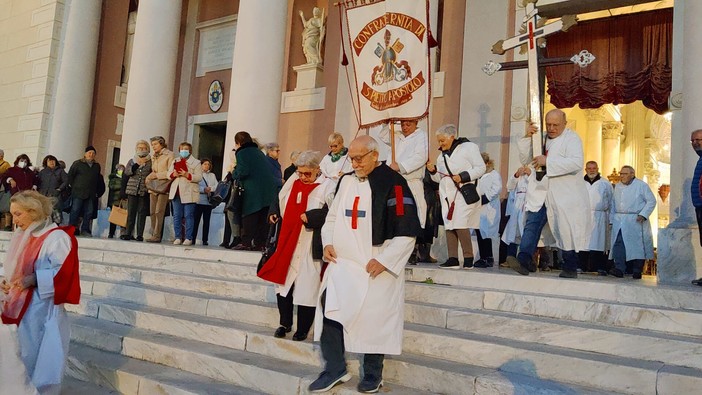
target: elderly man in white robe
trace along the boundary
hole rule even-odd
[[[417,127],[417,120],[404,120],[400,122],[401,128],[401,133],[395,133],[395,156],[394,161],[389,160],[389,167],[399,173],[405,178],[412,193],[417,206],[417,212],[421,227],[424,228],[426,220],[427,205],[424,195],[424,187],[423,180],[425,173],[425,166],[428,160],[428,136],[427,132]],[[387,126],[379,132],[379,137],[386,145],[391,146],[390,132]],[[416,264],[417,260],[416,250],[410,258],[410,264]]]
[[[608,251],[609,241],[607,237],[608,231],[611,200],[612,200],[612,187],[610,183],[606,178],[602,178],[600,174],[597,162],[593,161],[588,161],[585,167],[586,173],[584,177],[585,184],[588,192],[592,217],[590,238],[588,251],[581,251],[580,255],[581,259],[581,269],[584,271],[596,271],[601,275],[607,275],[607,256],[605,252]]]
[[[559,276],[565,278],[577,278],[578,259],[577,252],[588,249],[590,222],[590,206],[586,188],[581,178],[584,163],[582,141],[574,131],[566,128],[566,115],[562,110],[554,109],[545,114],[547,136],[544,154],[533,158],[530,164],[536,168],[545,167],[545,174],[540,178],[534,173],[530,177],[526,204],[527,212],[526,221],[517,257],[506,257],[510,267],[520,274],[527,275],[543,228],[548,223],[555,240],[556,247],[562,250],[564,259],[563,268]],[[529,124],[524,137],[518,143],[522,163],[526,164],[531,155],[531,137],[537,130],[534,124]]]
[[[612,248],[609,255],[615,261],[615,267],[609,273],[619,278],[624,276],[627,264],[631,263],[634,279],[641,279],[645,259],[653,259],[653,240],[650,222],[648,218],[655,208],[657,200],[646,183],[636,178],[634,168],[630,166],[623,166],[620,172],[621,180],[614,188],[611,218],[612,228],[611,238],[612,242]]]
[[[385,354],[397,355],[401,354],[404,317],[404,269],[420,229],[415,202],[404,178],[384,164],[378,162],[378,144],[371,136],[360,136],[349,145],[349,156],[355,173],[342,177],[322,230],[325,261],[329,262],[322,281],[320,301],[315,324],[315,340],[320,340],[322,355],[325,361],[324,371],[309,387],[310,392],[325,392],[338,384],[349,380],[344,351],[363,354],[363,376],[356,389],[363,393],[375,393],[382,387],[382,373]]]

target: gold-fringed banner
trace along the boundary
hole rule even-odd
[[[359,113],[361,128],[394,121],[427,117],[431,95],[428,26],[428,0],[377,0],[372,2],[359,1],[339,3],[344,10],[347,30],[346,53],[350,54],[356,91],[355,100]]]

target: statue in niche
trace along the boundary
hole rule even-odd
[[[304,28],[302,34],[302,48],[308,64],[322,64],[322,45],[325,35],[325,20],[326,18],[323,14],[323,10],[317,7],[313,7],[312,17],[306,21],[305,19],[303,10],[299,12]]]

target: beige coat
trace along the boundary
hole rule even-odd
[[[169,167],[170,169],[174,158],[173,152],[165,148],[163,148],[159,156],[152,155],[152,174],[155,174],[157,179],[169,179]],[[150,193],[155,195],[157,193],[149,191]]]
[[[195,203],[199,202],[199,183],[202,178],[202,170],[200,161],[191,155],[186,162],[189,174],[191,175],[190,179],[183,177],[178,177],[174,172],[175,162],[183,160],[179,158],[171,163],[168,170],[168,174],[173,181],[169,193],[169,199],[174,199],[178,190],[182,204]]]

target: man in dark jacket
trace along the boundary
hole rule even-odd
[[[68,180],[72,190],[72,202],[69,223],[76,228],[76,235],[87,236],[92,236],[90,226],[90,220],[93,215],[95,200],[98,195],[98,186],[101,176],[101,166],[95,161],[96,149],[92,146],[88,146],[85,150],[84,158],[75,161],[72,165],[68,173]],[[80,231],[78,226],[81,216],[83,219]]]

